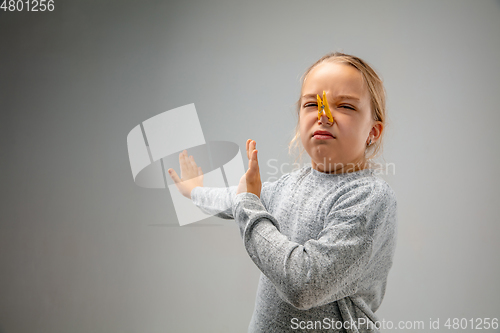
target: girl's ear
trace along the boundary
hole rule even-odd
[[[382,122],[378,121],[376,121],[373,125],[371,130],[370,132],[370,136],[372,139],[372,141],[377,141],[380,137],[384,129],[384,125]]]

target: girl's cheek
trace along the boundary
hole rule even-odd
[[[308,122],[308,123],[315,120],[316,119],[317,121],[317,114],[308,113],[304,112],[303,111],[300,115],[300,119],[299,117],[300,122]]]

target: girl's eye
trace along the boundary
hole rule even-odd
[[[355,108],[349,105],[341,105],[338,107],[350,109],[351,110],[355,110]]]
[[[307,103],[303,106],[305,107],[309,107],[313,106],[317,107],[317,103],[314,103],[310,102],[312,103]]]

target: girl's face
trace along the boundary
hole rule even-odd
[[[371,138],[373,143],[380,135],[383,129],[383,124],[374,120],[372,115],[370,95],[361,73],[355,68],[347,64],[324,62],[312,69],[306,77],[302,87],[299,119],[300,135],[303,146],[311,158],[312,167],[319,171],[329,173],[339,173],[350,172],[365,168],[365,159],[364,154],[367,144]],[[317,95],[323,96],[325,90],[329,107],[334,120],[333,125],[328,122],[328,118],[323,113],[320,124],[318,117]],[[314,136],[315,131],[327,131],[334,137]]]

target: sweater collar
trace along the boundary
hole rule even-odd
[[[340,178],[355,177],[360,176],[373,175],[374,170],[369,168],[352,172],[343,173],[341,174],[325,173],[312,168],[312,166],[308,166],[306,170],[306,172],[308,172],[313,176],[317,178],[324,178],[329,179],[336,178]]]

